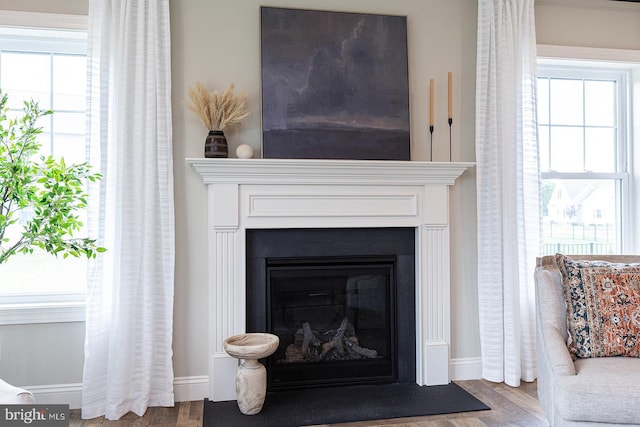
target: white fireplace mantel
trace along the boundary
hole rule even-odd
[[[250,229],[381,227],[415,227],[416,234],[416,383],[424,386],[449,383],[450,309],[450,287],[449,212],[448,189],[464,171],[475,164],[467,162],[369,161],[355,160],[245,159],[216,159],[188,158],[187,162],[200,174],[208,189],[209,269],[208,273],[209,303],[209,369],[210,399],[217,401],[235,399],[235,373],[238,362],[224,352],[223,341],[226,337],[245,332],[245,230]]]

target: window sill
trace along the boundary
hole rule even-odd
[[[84,301],[78,301],[74,302],[57,302],[0,304],[0,325],[34,324],[45,323],[78,322],[85,322],[85,311],[86,305]]]

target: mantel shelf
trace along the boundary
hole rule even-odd
[[[453,185],[456,179],[468,169],[475,166],[473,162],[435,162],[411,161],[344,160],[292,159],[235,159],[186,158],[187,163],[191,164],[201,176],[205,184],[223,183],[258,184],[298,183],[303,184],[336,184],[409,185],[438,184]]]

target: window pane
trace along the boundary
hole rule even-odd
[[[54,113],[53,119],[55,134],[55,145],[53,155],[57,158],[64,157],[66,164],[82,163],[86,162],[85,113]]]
[[[549,124],[549,79],[545,78],[539,78],[537,82],[537,119],[539,124]]]
[[[600,180],[543,180],[542,189],[543,211],[543,228],[544,254],[552,254],[557,252],[573,254],[612,254],[617,252],[617,243],[620,229],[618,208],[619,204],[619,185],[616,180],[608,179]]]
[[[3,52],[0,67],[1,85],[3,92],[8,93],[9,99],[8,107],[21,109],[23,105],[23,101],[31,99],[38,102],[40,107],[44,109],[50,109],[51,73],[50,54],[12,53]]]
[[[540,169],[544,171],[550,170],[549,155],[549,126],[538,126],[538,143],[540,158]]]
[[[68,110],[83,111],[86,107],[85,103],[86,83],[86,57],[74,55],[54,55],[53,60],[53,66],[54,110]]]
[[[63,260],[52,255],[38,251],[28,255],[18,254],[12,256],[9,262],[0,265],[0,277],[2,277],[2,285],[0,289],[0,294],[50,293],[55,292],[73,292],[84,293],[86,285],[87,258],[76,258],[70,257]]]
[[[616,110],[615,106],[616,96],[616,86],[615,82],[607,81],[585,81],[585,124],[592,126],[615,126],[615,122]]]
[[[628,71],[614,67],[590,68],[578,63],[543,61],[550,64],[539,66],[538,113],[544,115],[544,102],[549,104],[550,123],[538,122],[538,135],[542,176],[541,187],[544,255],[559,252],[578,254],[595,254],[618,253],[624,246],[622,231],[625,218],[623,214],[623,197],[628,196],[622,190],[628,177],[625,163],[619,160],[626,158],[628,143],[619,129],[626,129],[629,116],[621,94],[628,93],[627,76]],[[549,161],[546,169],[545,147],[548,143]],[[545,94],[545,80],[548,80],[549,98]]]
[[[67,164],[86,162],[86,120],[85,116],[86,102],[86,58],[76,46],[79,42],[76,37],[68,39],[75,49],[66,49],[65,37],[52,41],[43,35],[38,41],[38,53],[11,51],[0,51],[0,87],[9,97],[11,117],[22,116],[23,100],[35,99],[42,109],[53,109],[55,114],[42,117],[37,124],[44,130],[37,138],[41,145],[40,155],[52,155],[57,158],[64,157]],[[87,262],[86,257],[56,257],[34,248],[34,254],[14,254],[8,262],[0,265],[0,294],[33,294],[37,301],[38,294],[84,293],[86,284]],[[33,213],[25,209],[20,212],[20,223],[8,228],[6,236],[13,242],[20,238],[23,226]],[[79,230],[73,235],[79,238],[87,235],[87,230]],[[86,224],[86,212],[78,212],[80,221]]]
[[[53,148],[53,144],[54,136],[52,133],[52,125],[51,114],[40,118],[37,123],[38,127],[42,128],[42,133],[37,136],[37,141],[41,144],[40,153],[45,156],[52,154]]]
[[[552,79],[550,82],[550,111],[551,123],[557,125],[583,125],[583,85],[581,80]]]
[[[43,116],[36,122],[36,126],[42,129],[42,133],[38,134],[36,137],[37,142],[41,145],[40,151],[39,153],[45,156],[51,154],[52,146],[51,121],[51,116]],[[23,115],[22,107],[20,110],[11,110],[7,112],[7,119],[16,119]]]
[[[584,157],[583,134],[582,128],[562,127],[552,127],[550,134],[551,139],[550,143],[551,157],[551,170],[562,172],[580,172],[584,170]]]
[[[87,258],[76,258],[70,257],[66,259],[59,258],[35,248],[34,254],[18,254],[12,255],[9,261],[0,265],[0,294],[46,293],[57,292],[84,292],[86,284]],[[20,211],[18,223],[6,230],[6,236],[9,240],[9,245],[19,240],[22,228],[31,217],[33,213],[27,209]],[[85,224],[84,212],[79,219]]]
[[[586,149],[585,164],[586,170],[597,172],[616,172],[616,157],[615,159],[616,146],[615,142],[616,138],[616,134],[615,129],[609,128],[587,128],[585,131],[585,145]]]

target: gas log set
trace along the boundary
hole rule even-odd
[[[278,363],[294,363],[355,360],[364,359],[374,359],[380,357],[376,350],[361,347],[353,325],[344,317],[338,329],[321,332],[312,330],[311,325],[307,322],[303,323],[301,328],[296,331],[294,343],[287,346],[284,359],[279,360]]]

